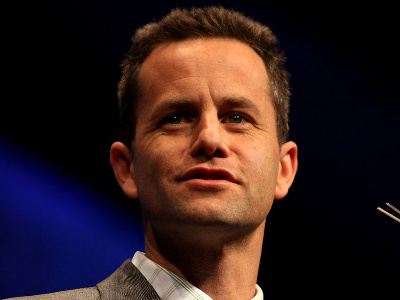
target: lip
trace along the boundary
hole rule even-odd
[[[237,181],[235,177],[232,173],[227,170],[223,169],[208,168],[202,167],[197,167],[191,169],[187,171],[181,176],[179,180],[181,181],[196,180],[201,180],[210,182],[219,182],[223,181],[227,182],[237,183]]]

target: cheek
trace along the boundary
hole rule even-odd
[[[251,184],[260,194],[264,194],[273,195],[275,190],[275,186],[277,181],[279,166],[279,155],[273,147],[269,148],[260,145],[249,149],[243,153],[241,164],[243,170],[247,175],[247,179],[253,184]]]
[[[159,136],[158,138],[150,140],[143,140],[138,143],[135,149],[135,155],[134,159],[135,165],[135,179],[140,181],[153,180],[158,178],[162,179],[173,171],[179,162],[179,158],[183,156],[184,151],[182,145],[179,141],[167,140],[163,136]]]

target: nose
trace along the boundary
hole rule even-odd
[[[211,114],[201,117],[194,131],[194,141],[190,150],[190,154],[194,157],[199,157],[201,156],[209,158],[215,157],[219,157],[223,158],[227,157],[229,153],[229,149],[226,142],[226,138],[222,124],[217,116],[213,116]]]

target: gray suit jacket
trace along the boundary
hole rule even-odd
[[[131,260],[126,260],[113,274],[103,281],[98,284],[94,287],[65,291],[47,294],[32,296],[13,298],[8,299],[21,300],[115,300],[153,300],[160,299],[158,295],[151,285],[140,272],[132,263]]]

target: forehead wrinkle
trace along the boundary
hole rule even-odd
[[[262,65],[268,82],[268,76],[265,65],[261,58],[252,48],[245,44],[233,39],[209,38],[211,39],[187,40],[176,42],[163,43],[157,46],[149,55],[142,64],[139,78],[144,79],[142,75],[147,75],[142,82],[147,81],[147,78],[156,78],[160,79],[160,74],[168,74],[169,82],[173,79],[185,78],[197,74],[204,74],[205,77],[213,77],[220,75],[221,69],[225,69],[225,73],[232,79],[241,81],[246,78],[252,80],[253,69],[255,64]],[[232,47],[235,49],[232,53],[228,51],[226,54],[220,55],[225,48],[230,49],[230,45],[235,45],[240,43],[242,47]],[[246,55],[249,62],[245,64],[240,60],[234,59],[238,56]],[[214,68],[210,71],[209,66],[220,66],[221,68]],[[218,41],[218,44],[211,44],[210,41]],[[148,89],[153,84],[151,83],[147,85]]]
[[[146,82],[146,88],[151,89],[154,85],[158,85],[162,82],[164,84],[170,84],[182,80],[193,78],[200,78],[208,81],[212,79],[235,80],[234,81],[242,82],[244,77],[248,77],[248,73],[246,73],[231,66],[227,64],[211,64],[201,63],[202,66],[205,66],[205,69],[200,71],[198,67],[195,71],[195,67],[201,64],[193,64],[194,68],[187,68],[187,66],[179,65],[179,68],[174,68],[175,71],[180,71],[175,73],[169,72],[168,64],[164,65],[163,69],[152,68],[152,70],[149,70],[145,77],[141,74],[139,82],[142,87],[142,83]],[[212,72],[207,68],[211,65],[222,65],[226,67],[225,74],[222,74],[222,70]],[[146,77],[155,77],[159,80],[146,80]],[[160,75],[164,73],[164,74],[169,74],[167,78]],[[151,72],[156,76],[151,76],[150,72]],[[163,71],[165,68],[166,72]]]
[[[199,44],[189,47],[185,43],[194,41],[181,41],[162,44],[155,48],[143,63],[140,74],[145,67],[147,76],[154,77],[159,77],[160,74],[164,73],[174,77],[173,80],[189,77],[195,77],[194,74],[204,74],[204,77],[220,77],[211,75],[215,72],[217,76],[223,69],[233,79],[239,80],[243,77],[247,77],[252,74],[252,70],[250,66],[234,59],[229,59],[228,57],[232,58],[232,54],[229,53],[219,58],[213,51],[204,47],[196,48]],[[246,53],[250,50],[256,57],[249,57],[254,65],[256,59],[261,60],[256,64],[261,64],[265,70],[264,63],[257,53],[247,45],[243,44],[244,48],[234,55],[239,55],[239,53]],[[215,66],[223,68],[217,68],[211,72],[209,66]],[[216,49],[217,53],[221,51],[220,46]],[[233,43],[241,43],[232,39]],[[174,47],[180,44],[182,48]],[[224,44],[225,40],[219,40]],[[169,71],[174,70],[173,74]],[[167,51],[169,55],[165,56]]]

